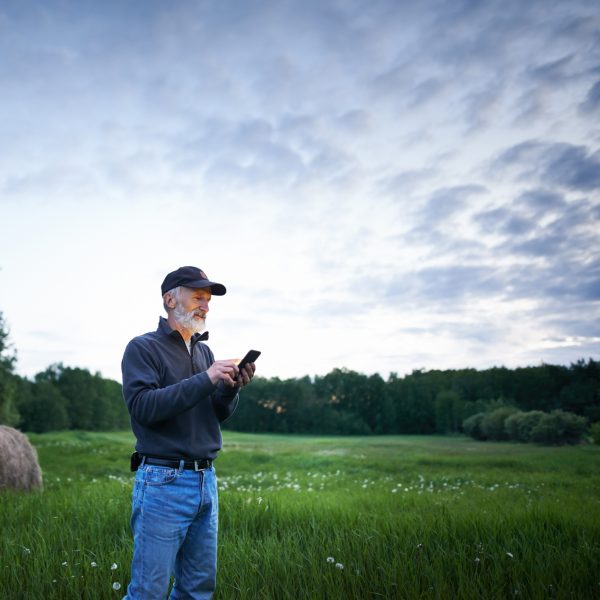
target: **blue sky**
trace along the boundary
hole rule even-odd
[[[162,310],[160,284],[166,273],[182,265],[195,264],[229,288],[227,296],[214,299],[209,317],[210,345],[218,358],[240,357],[251,347],[264,351],[258,366],[262,375],[285,377],[322,374],[338,366],[386,376],[418,369],[534,365],[543,362],[568,364],[580,358],[600,358],[600,12],[595,1],[413,2],[328,0],[293,2],[128,1],[86,2],[14,0],[0,6],[0,217],[0,305],[18,352],[18,372],[30,376],[55,362],[84,367],[119,380],[122,349],[133,336],[154,329]]]

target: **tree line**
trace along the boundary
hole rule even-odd
[[[121,383],[104,378],[98,373],[92,374],[87,369],[66,367],[61,364],[50,365],[46,370],[35,375],[32,380],[18,376],[15,371],[16,361],[16,353],[8,338],[8,331],[1,312],[0,314],[0,424],[15,426],[23,431],[40,433],[49,431],[70,429],[93,430],[121,430],[129,427],[129,416],[122,397]]]
[[[600,363],[590,358],[567,366],[545,364],[513,369],[498,367],[482,370],[471,369],[415,371],[402,377],[392,372],[385,381],[379,374],[367,375],[345,369],[335,369],[323,376],[284,379],[255,377],[251,385],[242,390],[240,402],[235,414],[222,425],[233,430],[255,432],[332,434],[451,434],[465,432],[481,439],[513,439],[511,431],[522,432],[524,425],[514,417],[510,424],[512,428],[501,434],[485,434],[486,429],[470,427],[475,423],[481,424],[483,416],[505,407],[509,409],[488,418],[486,423],[495,423],[502,413],[506,420],[513,412],[554,414],[554,422],[563,418],[555,412],[578,414],[586,425],[600,422]],[[64,429],[108,430],[129,428],[129,419],[119,383],[80,368],[52,365],[31,380],[15,374],[16,355],[9,342],[6,326],[0,312],[0,423],[17,426],[24,431],[39,432]],[[532,423],[535,416],[528,415],[523,422]]]
[[[588,423],[600,422],[600,362],[591,359],[564,366],[546,364],[513,369],[498,367],[482,370],[474,369],[415,371],[401,378],[393,373],[385,381],[379,374],[367,375],[344,369],[335,369],[324,376],[286,379],[257,377],[243,392],[237,411],[223,426],[239,431],[298,432],[325,434],[451,434],[464,432],[463,423],[472,416],[493,411],[503,406],[512,407],[513,411],[550,413],[557,410],[581,416]]]

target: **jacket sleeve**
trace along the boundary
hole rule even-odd
[[[220,382],[212,396],[213,406],[216,414],[219,421],[222,422],[231,416],[237,407],[239,400],[239,388],[231,388]]]
[[[170,386],[160,388],[161,368],[159,362],[145,346],[142,341],[136,338],[130,342],[126,348],[122,361],[123,391],[124,398],[131,416],[139,423],[146,426],[171,418],[192,407],[204,398],[208,398],[214,392],[216,387],[210,380],[206,372],[199,373]]]
[[[231,416],[237,407],[239,400],[239,388],[234,387],[230,387],[221,381],[216,386],[216,388],[211,397],[214,411],[220,423],[222,422]],[[210,365],[215,361],[214,356],[210,348],[206,347]]]

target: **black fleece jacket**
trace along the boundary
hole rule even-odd
[[[132,429],[137,439],[136,449],[139,453],[157,457],[194,459],[215,458],[222,442],[219,424],[231,415],[236,408],[239,397],[237,388],[231,388],[222,383],[215,385],[210,381],[206,371],[214,361],[214,356],[208,346],[200,341],[198,333],[192,337],[190,354],[180,333],[170,328],[166,319],[160,317],[158,330],[133,338],[126,347],[122,361],[123,393],[131,418]]]

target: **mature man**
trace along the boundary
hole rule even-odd
[[[250,383],[255,369],[253,362],[239,370],[235,360],[215,360],[211,350],[202,341],[209,336],[204,331],[211,296],[225,295],[226,287],[210,280],[200,268],[186,266],[167,274],[161,288],[167,319],[161,317],[156,331],[135,338],[127,345],[122,362],[123,394],[131,416],[132,429],[137,439],[136,452],[132,458],[132,469],[137,469],[133,491],[131,524],[134,538],[134,549],[130,582],[125,599],[152,600],[166,597],[171,576],[175,577],[170,599],[203,599],[213,597],[216,577],[218,502],[216,478],[212,464],[221,446],[220,422],[230,416],[237,405],[239,388]]]

